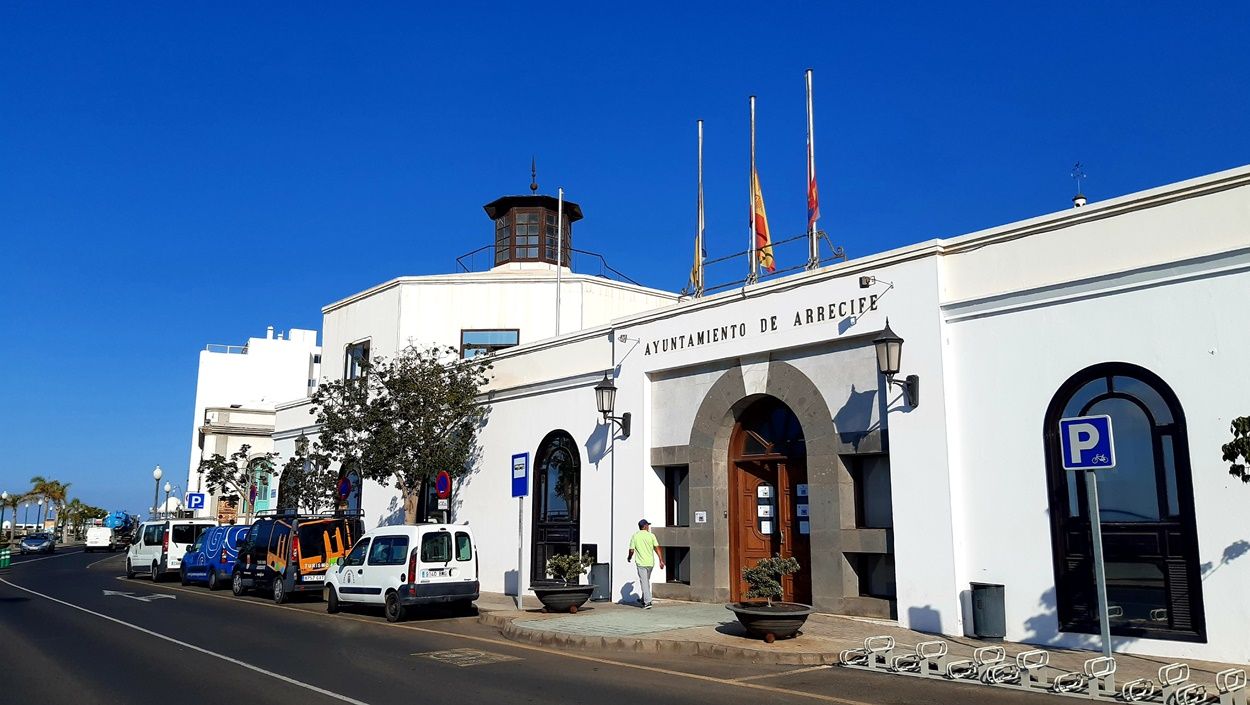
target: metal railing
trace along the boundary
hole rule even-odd
[[[466,273],[488,271],[495,266],[494,261],[495,245],[486,245],[455,258],[459,271]],[[566,251],[575,255],[582,255],[590,258],[598,263],[598,274],[591,269],[578,268],[576,272],[580,274],[595,274],[601,277],[624,282],[638,286],[642,286],[641,284],[608,264],[605,258],[600,253],[572,248]],[[479,256],[485,252],[490,252],[484,265],[479,260]],[[573,259],[572,257],[564,264],[573,270]]]

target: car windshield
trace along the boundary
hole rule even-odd
[[[50,537],[46,534],[34,534],[25,539],[32,541],[40,541],[49,540]]]

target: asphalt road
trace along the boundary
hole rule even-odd
[[[53,555],[15,558],[13,568],[0,572],[0,647],[11,655],[0,688],[7,704],[216,702],[382,705],[493,703],[587,703],[617,705],[714,702],[723,705],[840,703],[844,705],[923,703],[1042,703],[1054,698],[985,687],[940,683],[826,667],[759,666],[709,659],[630,654],[576,653],[508,641],[475,619],[432,612],[400,625],[388,624],[379,612],[364,610],[329,616],[319,600],[279,606],[259,597],[234,598],[230,593],[122,577],[123,554],[86,554],[74,548]]]

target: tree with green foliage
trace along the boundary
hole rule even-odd
[[[216,453],[207,459],[203,459],[197,469],[210,491],[224,498],[235,496],[240,498],[240,510],[251,501],[253,514],[255,504],[250,495],[256,473],[263,467],[266,472],[274,473],[274,460],[278,457],[277,453],[271,452],[252,454],[250,445],[245,444],[228,457]],[[249,514],[241,510],[240,514]]]
[[[1231,423],[1230,431],[1234,439],[1221,447],[1223,460],[1230,463],[1229,473],[1245,482],[1250,484],[1250,474],[1247,470],[1247,466],[1250,462],[1250,416],[1235,418]]]
[[[749,598],[765,598],[770,608],[774,598],[780,598],[783,593],[781,578],[799,570],[801,566],[796,559],[792,557],[782,558],[778,555],[768,558],[759,560],[754,567],[743,569],[743,577],[748,584],[749,589],[746,595]]]
[[[331,462],[317,445],[301,434],[296,440],[295,452],[283,466],[279,480],[277,508],[321,512],[333,509],[336,503],[336,488],[337,474],[330,470]]]
[[[342,464],[351,464],[362,477],[387,486],[394,483],[402,493],[405,522],[415,524],[422,490],[442,470],[458,480],[474,469],[478,452],[476,437],[490,409],[478,400],[491,367],[489,354],[462,361],[456,348],[448,346],[417,347],[409,344],[392,359],[374,358],[363,363],[361,377],[325,382],[314,392],[312,412],[321,428],[319,441],[326,457]]]

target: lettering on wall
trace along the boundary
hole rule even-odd
[[[749,326],[747,322],[741,321],[696,331],[689,331],[664,338],[646,341],[643,355],[647,356],[748,337],[749,333],[767,334],[775,332],[782,328],[793,329],[812,325],[827,324],[858,316],[868,312],[877,310],[879,294],[873,294],[812,307],[807,307],[795,310],[792,315],[771,315],[759,318],[758,324]]]

